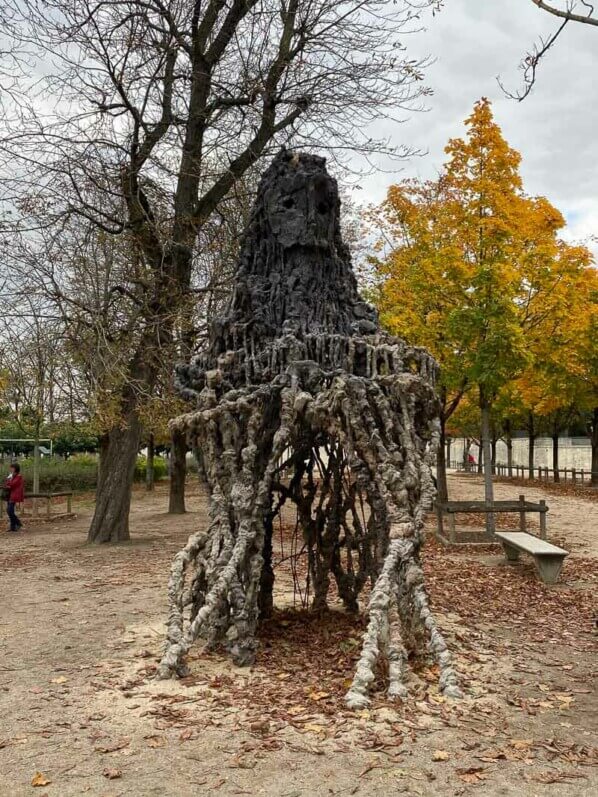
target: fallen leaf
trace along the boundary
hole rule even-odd
[[[470,767],[468,768],[458,768],[455,770],[459,778],[465,783],[474,784],[486,779],[486,775],[484,773],[484,768],[480,767]]]
[[[57,684],[62,684],[67,682],[69,680],[65,677],[63,676],[59,676],[50,680],[50,683]]]
[[[104,753],[108,753],[117,751],[123,749],[129,745],[129,739],[125,737],[125,738],[94,747],[96,752]]]
[[[162,736],[154,735],[144,737],[146,740],[149,747],[154,748],[158,748],[166,746],[166,739]]]
[[[533,744],[533,740],[525,739],[512,739],[509,743],[512,747],[518,750],[526,750],[530,748]]]
[[[50,784],[52,782],[44,776],[40,771],[36,771],[31,781],[31,785],[35,787],[42,787]]]
[[[444,750],[437,750],[433,752],[432,761],[447,761],[450,757],[448,752]]]
[[[104,777],[111,780],[118,779],[122,777],[122,770],[111,768],[107,768],[103,770]]]

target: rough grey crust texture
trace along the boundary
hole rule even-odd
[[[448,649],[429,608],[419,557],[425,508],[433,500],[431,467],[438,441],[437,401],[434,389],[438,366],[428,353],[380,331],[375,309],[360,298],[339,224],[339,200],[336,182],[327,174],[323,157],[281,151],[263,176],[242,247],[233,296],[227,314],[213,324],[207,350],[176,372],[179,391],[197,405],[195,410],[172,421],[201,451],[211,498],[209,528],[194,534],[173,561],[169,585],[169,611],[166,649],[159,670],[160,678],[185,673],[184,655],[199,636],[210,645],[224,644],[237,665],[254,662],[257,623],[273,609],[272,522],[287,501],[295,506],[309,563],[307,577],[315,609],[325,609],[332,578],[347,611],[358,611],[360,592],[371,582],[366,634],[347,703],[352,708],[365,707],[379,658],[388,659],[389,695],[400,698],[406,695],[405,677],[408,654],[432,657],[439,665],[441,690],[451,697],[460,694]]]

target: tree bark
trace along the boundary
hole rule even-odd
[[[132,411],[124,419],[125,426],[114,427],[101,438],[95,511],[88,535],[88,542],[93,543],[121,542],[129,539],[129,514],[133,482],[141,431],[141,426],[136,413]]]
[[[169,507],[168,512],[171,514],[182,514],[186,513],[185,500],[186,458],[188,448],[185,434],[175,430],[171,436],[170,477]]]
[[[36,425],[34,447],[33,484],[33,493],[36,494],[40,492],[40,449],[39,438],[40,434],[39,423]],[[39,509],[38,504],[38,499],[33,499],[33,516],[37,518]]]
[[[552,436],[552,453],[553,474],[554,482],[560,482],[559,467],[559,433],[555,432]]]
[[[440,434],[440,442],[437,454],[437,501],[444,502],[448,500],[448,489],[446,467],[446,451],[445,420],[441,415],[440,424],[441,429]]]
[[[508,476],[512,478],[513,472],[513,454],[512,431],[512,425],[510,420],[506,420],[504,425],[505,433],[505,440],[507,448],[507,468]]]
[[[528,435],[529,439],[528,448],[528,458],[529,478],[534,479],[534,461],[535,445],[536,433],[535,435],[534,417],[533,413],[529,411],[528,418]]]
[[[592,472],[591,479],[591,485],[594,487],[598,487],[598,405],[593,410],[592,417],[591,440],[591,447],[592,451],[591,462],[591,468]]]
[[[155,455],[155,445],[153,433],[150,433],[148,440],[147,451],[146,474],[146,491],[154,491],[155,481],[154,463]]]
[[[487,506],[492,506],[494,499],[492,475],[491,434],[490,415],[491,405],[490,401],[486,398],[482,389],[480,389],[480,403],[482,427],[482,446],[484,466],[483,470],[484,474],[485,502]],[[495,531],[495,519],[493,513],[486,513],[486,530],[487,536],[491,538]]]

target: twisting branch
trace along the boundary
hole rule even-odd
[[[508,91],[498,77],[497,81],[507,97],[521,102],[530,94],[536,82],[539,64],[560,37],[569,22],[575,22],[594,26],[598,26],[598,17],[594,16],[594,6],[584,0],[580,0],[581,4],[587,9],[587,14],[579,14],[574,11],[575,2],[568,2],[565,9],[550,5],[542,0],[531,0],[538,8],[562,20],[557,30],[547,38],[540,38],[539,43],[534,46],[533,50],[526,54],[520,65],[523,72],[523,88],[515,92]]]

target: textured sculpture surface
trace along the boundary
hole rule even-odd
[[[363,589],[369,582],[368,623],[361,656],[346,703],[353,708],[366,705],[378,657],[388,659],[389,695],[405,697],[405,668],[409,653],[432,656],[439,665],[441,689],[450,697],[460,694],[448,649],[429,609],[419,557],[425,508],[433,498],[432,463],[438,440],[437,403],[434,388],[438,367],[428,353],[380,331],[375,309],[359,297],[348,251],[340,237],[338,185],[327,173],[324,158],[284,151],[276,157],[262,178],[243,244],[228,313],[212,325],[208,349],[176,372],[179,391],[197,404],[195,410],[172,421],[175,428],[185,431],[201,450],[211,497],[209,527],[194,534],[174,559],[169,584],[168,640],[158,675],[165,677],[185,672],[184,656],[200,635],[209,645],[224,644],[238,665],[254,661],[258,618],[273,611],[272,522],[285,503],[294,505],[308,561],[307,578],[315,609],[325,609],[334,586],[347,611],[357,611]]]

